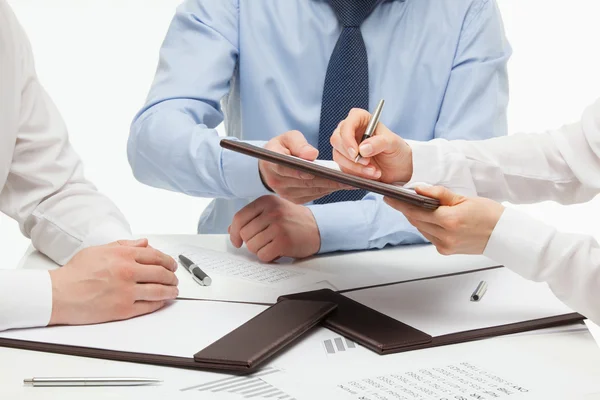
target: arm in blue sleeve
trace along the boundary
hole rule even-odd
[[[321,238],[321,247],[318,253],[324,253],[336,251],[343,251],[382,248],[387,245],[414,244],[427,242],[424,238],[407,220],[403,215],[385,203],[382,196],[374,193],[369,193],[360,201],[336,203],[337,204],[308,205],[316,220]]]
[[[135,118],[132,124],[128,145],[128,156],[134,175],[140,182],[156,187],[202,197],[243,198],[257,197],[268,193],[260,179],[257,160],[219,147],[220,137],[215,129],[224,119],[220,103],[221,99],[228,94],[238,57],[238,0],[187,0],[177,10],[161,49],[159,63],[154,81],[145,106]],[[265,142],[253,142],[262,147]]]
[[[511,53],[511,49],[506,39],[500,14],[495,0],[473,0],[471,7],[466,15],[449,81],[435,130],[435,138],[476,140],[505,135],[507,130],[506,115],[508,95],[507,63]],[[342,250],[359,250],[373,248],[381,248],[388,245],[423,243],[425,239],[418,232],[403,216],[383,202],[382,196],[370,193],[362,201],[322,205],[310,205],[321,235],[321,246],[320,253]]]
[[[435,130],[435,137],[453,140],[477,140],[507,135],[507,110],[509,95],[507,66],[512,50],[506,38],[500,13],[495,0],[473,0],[465,18],[453,66]]]

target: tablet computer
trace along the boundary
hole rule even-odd
[[[406,203],[427,209],[434,210],[438,208],[440,204],[438,200],[417,194],[414,190],[395,185],[372,180],[352,175],[309,161],[295,157],[282,154],[244,142],[230,139],[222,139],[220,142],[221,147],[233,151],[266,161],[281,165],[340,183],[379,194],[402,201]]]

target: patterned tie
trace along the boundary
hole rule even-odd
[[[326,75],[322,100],[318,147],[320,159],[332,160],[332,147],[330,143],[330,137],[340,121],[346,118],[352,108],[369,109],[369,82],[368,59],[365,45],[360,27],[363,22],[373,11],[379,0],[328,0],[331,6],[343,26],[343,29],[331,56]],[[368,193],[363,190],[347,190],[332,193],[313,202],[317,204],[324,204],[348,201],[354,201],[362,199]]]

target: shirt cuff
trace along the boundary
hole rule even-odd
[[[554,234],[556,229],[523,213],[512,208],[506,208],[493,231],[485,248],[483,255],[495,261],[504,265],[527,279],[533,279],[539,275],[537,260],[540,252],[544,251],[544,245],[548,242],[548,238]]]
[[[8,329],[46,326],[50,321],[52,309],[52,286],[49,271],[18,269],[16,270],[6,270],[0,271],[0,331]]]
[[[82,244],[82,248],[84,248],[103,245],[114,242],[118,240],[126,240],[133,239],[133,236],[128,226],[117,222],[109,222],[98,226],[89,234],[85,238]]]
[[[264,195],[273,194],[264,185],[260,177],[258,163],[258,159],[236,152],[230,150],[224,149],[222,155],[222,168],[225,181],[230,191],[238,198],[256,198]],[[247,141],[245,142],[258,147],[264,147],[267,141]]]
[[[365,206],[362,201],[331,204],[308,205],[308,207],[313,214],[319,230],[321,241],[320,254],[336,251],[344,251],[364,249],[368,248],[368,223],[365,218],[364,213],[360,208]]]
[[[447,140],[443,139],[435,139],[429,142],[407,141],[412,148],[413,168],[413,174],[410,181],[406,183],[405,187],[412,188],[419,186],[434,185],[439,185],[444,186],[452,191],[465,196],[476,196],[477,192],[475,184],[468,165],[463,154],[453,148]]]
[[[426,142],[422,142],[411,140],[406,140],[412,150],[413,175],[410,180],[406,185],[408,187],[415,187],[422,183],[430,184],[434,185],[440,183],[443,177],[442,172],[442,156],[438,145],[436,145],[434,141]]]

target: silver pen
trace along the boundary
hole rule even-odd
[[[378,124],[385,101],[381,99],[373,114],[364,133],[360,143],[372,136]],[[354,161],[356,164],[362,157],[359,152]]]
[[[86,386],[133,386],[152,385],[162,383],[162,380],[151,378],[123,377],[36,377],[38,378],[24,379],[24,385],[28,386],[39,387]]]
[[[486,281],[481,281],[471,296],[470,300],[474,302],[476,302],[480,301],[486,292],[487,290],[488,285]]]
[[[186,257],[182,255],[178,255],[180,260],[184,266],[192,276],[193,279],[199,284],[203,286],[211,286],[212,280],[201,268]]]

